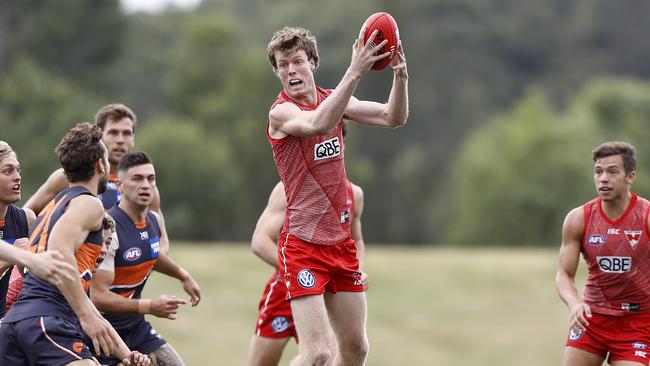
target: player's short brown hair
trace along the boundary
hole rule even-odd
[[[96,162],[104,157],[105,148],[101,142],[102,134],[102,130],[96,125],[85,122],[78,124],[67,132],[55,150],[59,158],[60,163],[63,168],[68,181],[72,183],[89,181],[94,175]]]
[[[124,118],[130,118],[133,123],[133,132],[135,132],[137,122],[137,118],[134,112],[130,108],[123,104],[116,103],[104,106],[98,110],[95,116],[95,124],[103,130],[105,127],[107,122],[113,120],[118,121]]]
[[[275,32],[267,46],[267,54],[274,71],[277,71],[277,62],[274,55],[275,51],[280,51],[284,53],[291,52],[298,50],[304,50],[309,60],[313,60],[316,67],[318,67],[319,61],[316,38],[312,36],[309,30],[299,27],[291,27],[285,26],[284,28]]]
[[[8,157],[12,154],[16,157],[17,155],[10,145],[7,142],[0,140],[0,161],[1,161]]]
[[[592,152],[593,160],[595,163],[598,159],[615,155],[621,155],[623,161],[625,172],[628,173],[636,170],[636,150],[634,146],[625,142],[607,142],[597,146]]]

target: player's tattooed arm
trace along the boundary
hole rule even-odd
[[[180,356],[174,349],[170,344],[165,344],[149,355],[152,361],[152,366],[185,366],[185,365]]]

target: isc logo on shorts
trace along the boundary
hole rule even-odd
[[[304,288],[312,288],[316,285],[316,281],[312,273],[309,269],[303,269],[298,273],[297,277],[299,285]]]
[[[287,318],[282,316],[277,316],[279,317],[275,317],[271,323],[272,328],[274,332],[279,333],[283,332],[288,329],[289,325]]]
[[[314,160],[320,160],[329,158],[337,156],[341,154],[341,148],[338,136],[333,138],[322,142],[314,146]]]
[[[608,273],[622,273],[629,272],[631,269],[632,261],[631,257],[611,256],[597,256],[596,259],[599,267],[601,271]]]
[[[123,256],[125,260],[130,261],[134,261],[140,258],[142,253],[139,247],[132,247],[125,251],[124,255]]]

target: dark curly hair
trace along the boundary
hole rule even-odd
[[[94,175],[96,162],[104,158],[105,148],[101,142],[102,134],[102,130],[96,125],[85,122],[78,124],[67,132],[55,150],[59,158],[60,163],[63,168],[68,181],[72,183],[89,181]]]

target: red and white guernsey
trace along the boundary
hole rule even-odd
[[[283,234],[289,234],[307,242],[324,245],[331,245],[339,243],[350,238],[350,203],[353,197],[348,197],[347,181],[344,160],[342,128],[343,124],[342,119],[330,134],[321,136],[299,137],[289,135],[280,139],[272,138],[269,134],[267,125],[267,136],[272,147],[274,159],[287,196],[286,220]],[[303,105],[292,99],[282,90],[271,108],[286,102],[294,104],[302,110],[314,110],[331,94],[331,90],[327,90],[317,87],[317,105]]]
[[[583,205],[584,215],[584,232],[581,251],[588,266],[589,274],[585,284],[584,299],[593,312],[609,315],[622,315],[634,312],[650,312],[650,243],[647,226],[648,215],[650,204],[647,200],[633,194],[625,213],[615,221],[610,220],[602,210],[600,197]]]

